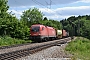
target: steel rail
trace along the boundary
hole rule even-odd
[[[42,45],[29,48],[16,51],[8,52],[9,53],[0,54],[0,60],[15,60],[22,57],[27,56],[34,53],[43,49],[45,49],[52,46],[59,44],[65,43],[69,41],[71,39],[69,38],[64,38],[66,39],[62,39],[54,42],[51,42],[47,44],[47,43]]]

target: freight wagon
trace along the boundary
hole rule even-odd
[[[30,39],[36,41],[46,41],[58,38],[61,38],[67,36],[67,34],[66,30],[56,30],[56,29],[52,27],[46,26],[39,24],[34,24],[36,25],[32,25],[30,28]]]

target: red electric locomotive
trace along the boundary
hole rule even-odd
[[[34,41],[38,40],[39,41],[44,40],[48,40],[50,38],[56,38],[56,32],[55,28],[42,25],[38,24],[34,24],[36,25],[32,25],[30,29],[30,39],[34,40]]]

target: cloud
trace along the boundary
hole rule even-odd
[[[70,17],[71,16],[85,15],[89,15],[90,13],[90,6],[80,6],[76,7],[65,7],[54,9],[43,8],[39,8],[40,11],[43,12],[44,16],[45,16],[50,19],[55,19],[56,20],[57,19],[58,20]],[[19,19],[20,17],[22,14],[22,12],[25,10],[17,10],[16,10],[13,9],[8,11],[12,11],[14,14],[15,12],[15,14]]]
[[[45,16],[43,17],[48,17],[50,19],[57,20],[61,20],[69,17],[71,16],[59,15],[53,15],[49,16]]]
[[[90,0],[81,0],[78,2],[90,3]]]
[[[52,1],[48,0],[8,0],[8,5],[12,7],[23,6],[37,6],[35,5],[45,6],[46,8],[46,6],[51,4],[52,5],[62,4],[66,4],[78,1],[80,0],[50,0]]]
[[[56,13],[54,10],[54,9],[42,8],[40,8],[38,9],[44,13],[51,14],[49,15],[54,14]]]
[[[54,14],[56,19],[56,17],[58,18],[61,16],[65,16],[63,18],[67,17],[66,18],[68,17],[66,16],[76,15],[74,16],[80,15],[84,15],[88,14],[89,16],[90,12],[90,6],[80,6],[76,7],[66,7],[54,9],[50,9],[48,10],[44,9],[40,9],[45,15],[50,16],[54,16]],[[58,17],[56,16],[60,16]]]
[[[85,15],[87,15],[85,14],[90,15],[90,5],[89,7],[90,0],[50,0],[52,1],[48,0],[8,0],[8,4],[10,7],[9,11],[7,12],[12,11],[14,14],[15,12],[16,17],[20,18],[20,16],[21,16],[23,11],[28,9],[31,8],[35,7],[38,8],[42,13],[43,11],[43,13],[47,18],[52,19],[58,19],[58,20],[70,17],[71,16]],[[49,9],[51,3],[52,6],[50,7],[53,9]]]
[[[8,10],[8,12],[12,12],[12,14],[16,14],[15,15],[19,20],[20,18],[20,17],[22,14],[23,10]]]
[[[55,10],[58,14],[58,12],[64,15],[81,15],[86,14],[90,14],[90,6],[79,6],[77,7],[68,7],[58,8]]]
[[[12,7],[8,8],[10,9],[13,10],[11,9],[20,10],[25,9],[34,8],[36,6],[20,6],[16,7]]]

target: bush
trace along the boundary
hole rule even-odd
[[[0,46],[6,46],[18,44],[31,43],[33,41],[29,40],[22,40],[13,38],[6,36],[2,37],[0,37]]]
[[[90,54],[89,55],[90,51],[90,40],[85,38],[79,37],[81,38],[78,38],[74,41],[70,42],[70,45],[69,43],[65,50],[70,52],[70,53],[74,54],[74,57],[80,58],[85,60],[89,59],[90,60],[90,56],[89,58]]]

